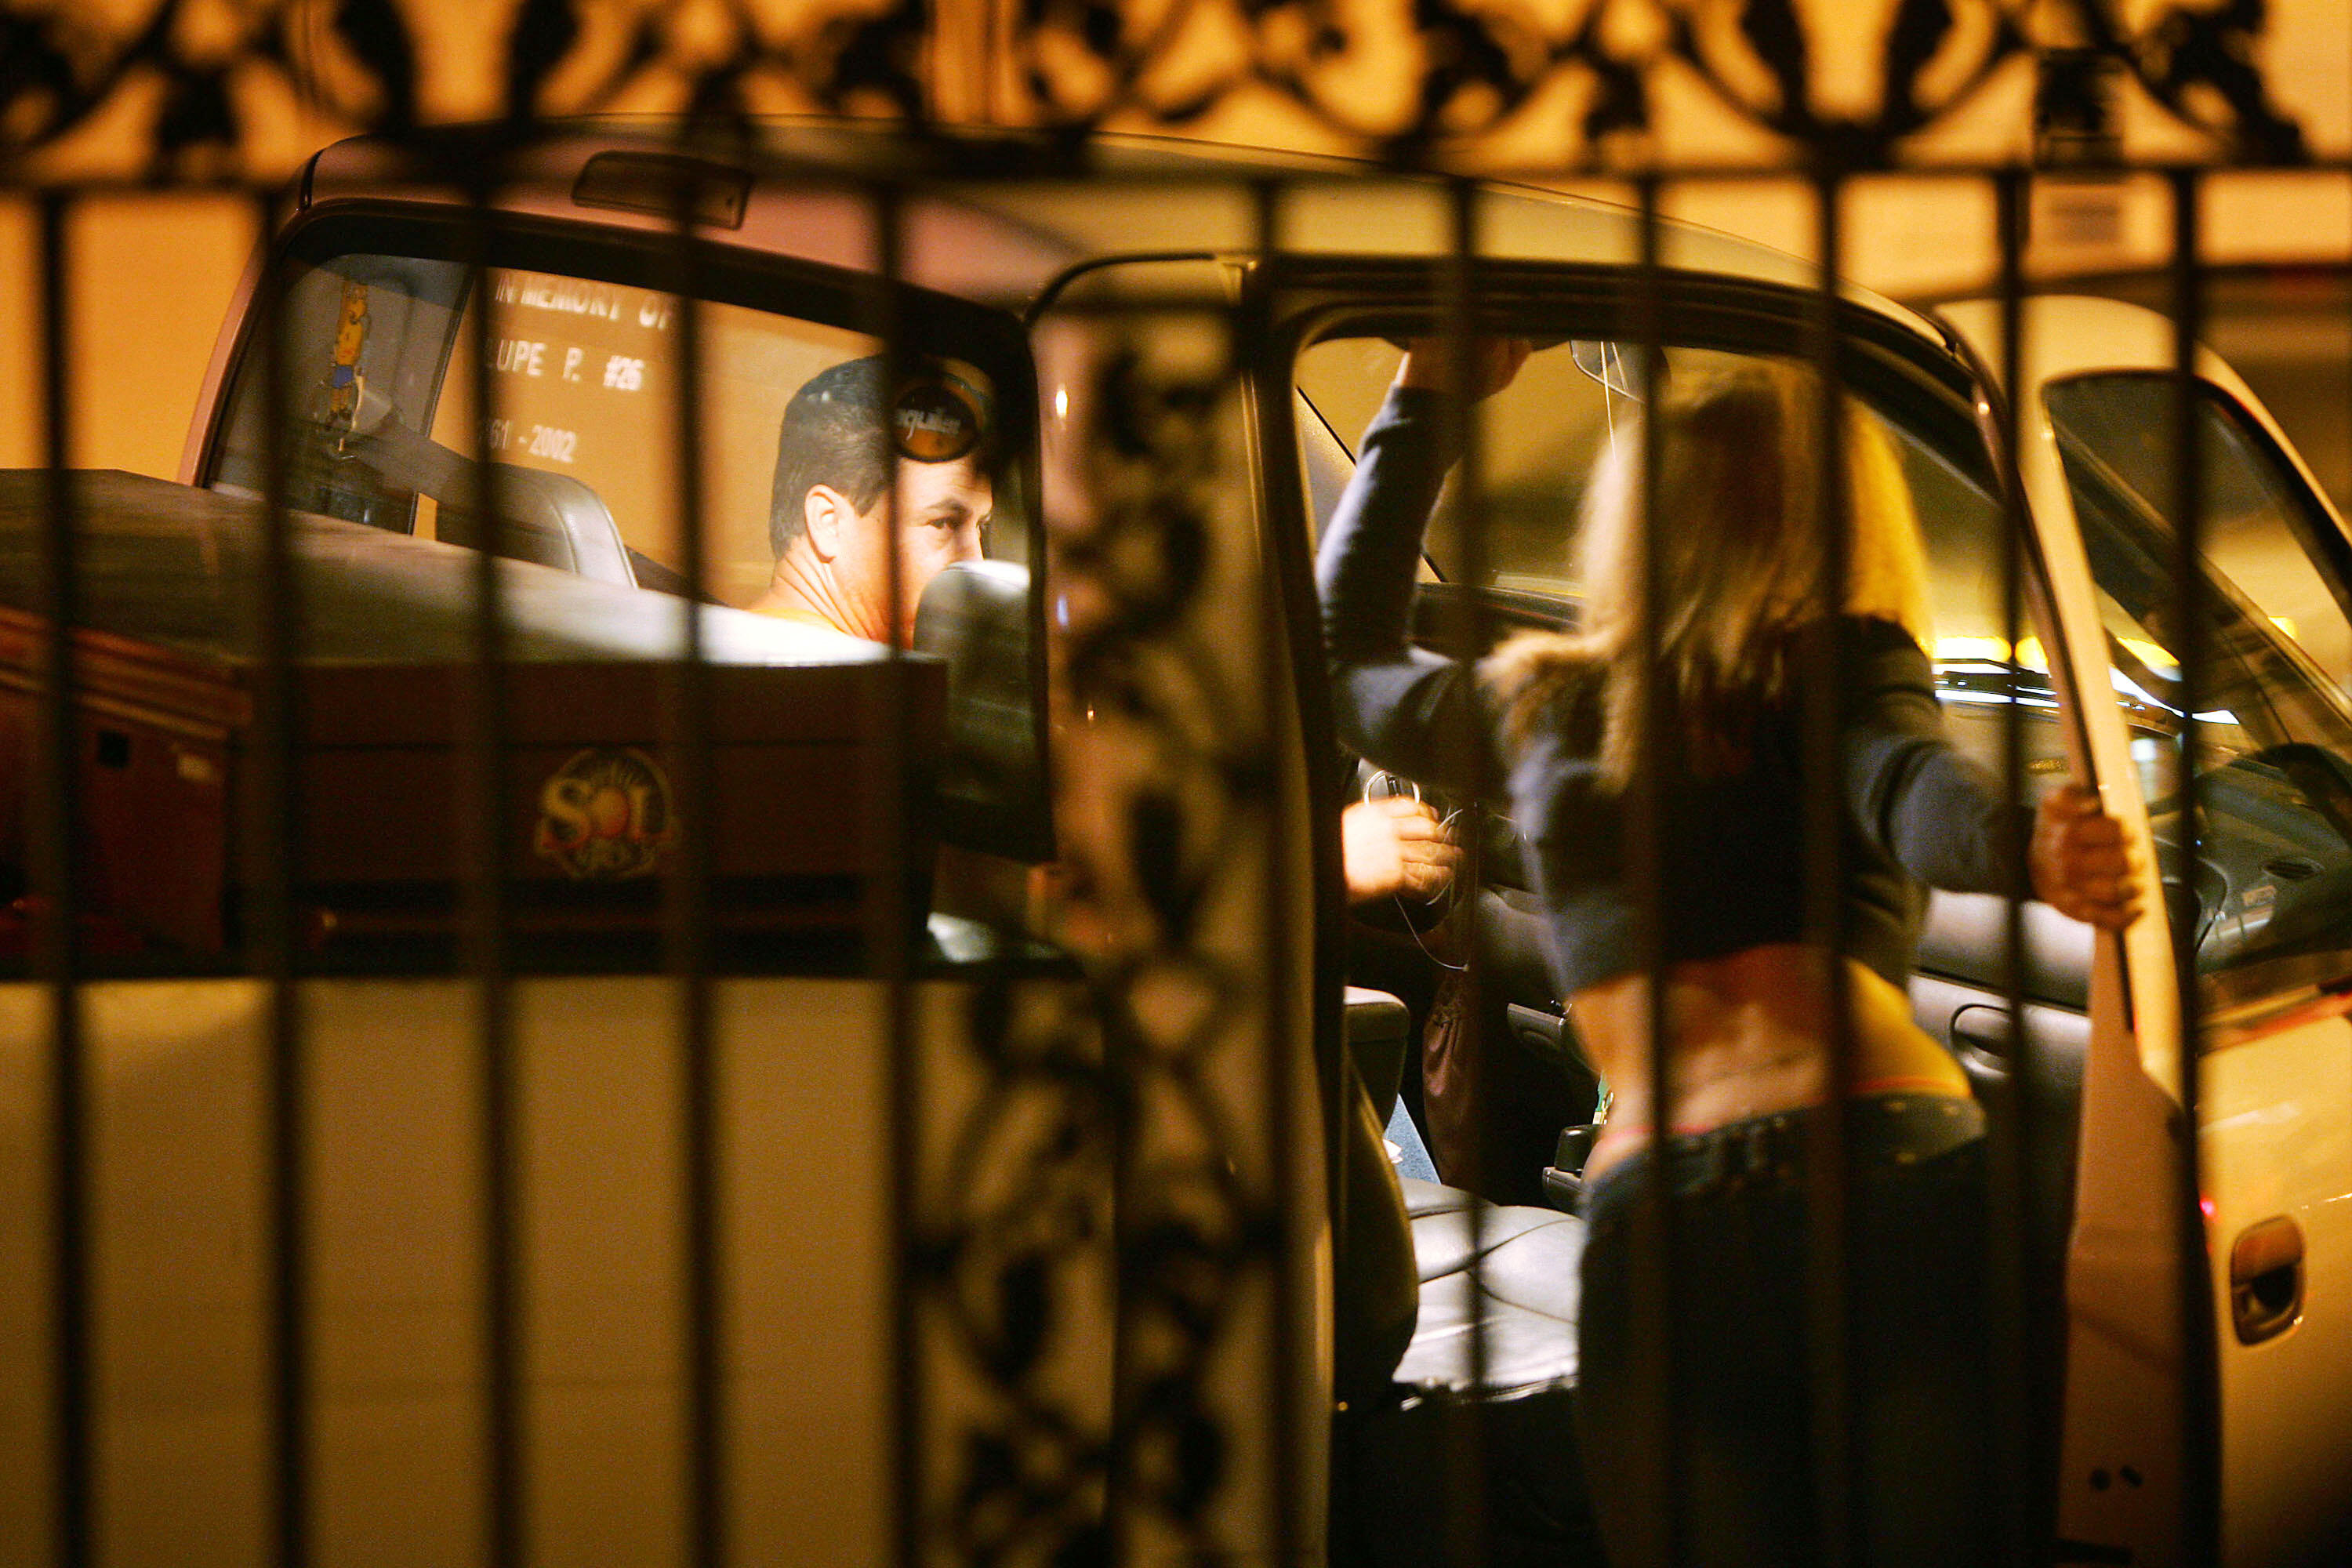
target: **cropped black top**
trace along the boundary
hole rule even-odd
[[[1845,811],[1842,862],[1844,949],[1899,987],[1908,983],[1928,885],[1964,891],[1999,891],[2006,885],[1998,851],[2003,795],[1996,777],[1956,751],[1946,736],[1928,658],[1906,630],[1884,621],[1847,618],[1839,628],[1844,687],[1838,763]],[[1358,468],[1321,542],[1317,570],[1341,741],[1373,763],[1440,788],[1466,794],[1459,740],[1469,732],[1494,749],[1497,727],[1471,670],[1411,645],[1409,621],[1422,533],[1454,455],[1441,449],[1436,394],[1396,387],[1365,434]],[[1804,804],[1801,720],[1794,704],[1761,714],[1738,771],[1706,775],[1678,770],[1662,783],[1663,931],[1667,960],[1706,958],[1802,938]],[[1601,778],[1592,725],[1558,717],[1538,726],[1515,757],[1491,752],[1489,777],[1507,778],[1512,812],[1546,915],[1552,973],[1563,996],[1635,968],[1634,904],[1624,878],[1622,800]]]

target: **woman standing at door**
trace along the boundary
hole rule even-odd
[[[1988,1560],[1983,1119],[1955,1061],[1912,1022],[1905,993],[1927,885],[1990,892],[2009,887],[2005,856],[2023,850],[2033,893],[2077,918],[2116,929],[2137,914],[2137,886],[2119,826],[2084,789],[2055,791],[2028,824],[2005,822],[2000,787],[1945,739],[1923,640],[1924,563],[1906,489],[1882,433],[1855,415],[1843,431],[1853,520],[1844,583],[1832,584],[1820,527],[1818,387],[1800,367],[1760,359],[1665,386],[1587,489],[1581,538],[1586,626],[1514,640],[1474,670],[1412,647],[1407,625],[1422,531],[1454,456],[1443,447],[1442,344],[1410,351],[1320,549],[1318,572],[1343,741],[1381,767],[1462,790],[1461,738],[1488,746],[1488,776],[1505,780],[1545,912],[1553,975],[1588,1053],[1618,1098],[1588,1167],[1580,1416],[1590,1488],[1618,1568],[1667,1561],[1669,1528],[1695,1564],[1819,1562],[1811,1365],[1827,1352],[1808,1342],[1811,1195],[1826,1106],[1843,1089],[1856,1561],[1912,1568]],[[1836,750],[1820,783],[1842,796],[1837,945],[1806,928],[1804,675],[1826,655],[1842,674]],[[1664,1326],[1635,1316],[1632,1261],[1656,1160],[1675,1201],[1673,1361],[1683,1512],[1666,1521],[1654,1338]],[[1637,758],[1658,763],[1664,991],[1641,969],[1623,839]],[[1640,438],[1657,440],[1657,628],[1641,628]],[[1487,340],[1471,344],[1471,390],[1483,397],[1510,382],[1528,345]],[[1652,1007],[1663,1009],[1670,1101],[1649,1103]],[[1642,736],[1644,646],[1661,660],[1656,735]],[[1839,997],[1847,1005],[1851,1076],[1840,1084],[1832,1059]]]

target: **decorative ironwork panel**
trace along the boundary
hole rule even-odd
[[[719,132],[755,114],[816,110],[889,117],[916,125],[985,119],[1077,135],[1098,127],[1192,130],[1240,105],[1276,112],[1306,133],[1402,164],[1470,160],[1569,169],[1654,162],[1674,152],[1674,101],[1763,134],[1738,161],[1867,168],[1900,163],[1922,137],[1979,112],[2013,122],[2022,100],[1991,91],[2012,72],[2041,70],[2033,99],[2042,142],[2106,134],[2124,90],[2200,134],[2208,153],[2242,163],[2294,163],[2306,153],[2298,114],[2277,102],[2259,59],[2272,9],[2263,0],[2127,6],[2119,0],[1877,0],[1868,6],[1799,0],[1580,0],[1562,7],[1433,0],[1366,5],[1331,0],[1000,0],[977,7],[787,5],[746,0],[524,0],[515,7],[443,7],[393,0],[258,0],[248,5],[161,0],[114,26],[83,7],[11,4],[0,16],[0,156],[79,171],[98,167],[178,178],[269,172],[338,129],[404,132],[456,120],[500,121],[522,135],[544,115],[653,110]]]
[[[1304,1032],[1279,1007],[1276,964],[1305,962],[1306,908],[1289,930],[1270,929],[1269,878],[1304,887],[1304,824],[1284,821],[1274,752],[1280,683],[1266,681],[1261,595],[1237,384],[1224,360],[1225,321],[1215,314],[1048,335],[1040,379],[1060,416],[1049,426],[1049,615],[1067,630],[1054,658],[1059,763],[1076,786],[1063,793],[1060,932],[1087,970],[1086,992],[1022,984],[973,996],[969,1037],[987,1089],[969,1100],[925,1216],[926,1298],[941,1323],[929,1422],[958,1435],[933,1446],[950,1471],[933,1479],[937,1544],[952,1562],[1199,1561],[1273,1547],[1263,1532],[1282,1513],[1269,1448],[1298,1436],[1278,1430],[1265,1350],[1279,1335],[1281,1205],[1315,1190],[1279,1179],[1280,1121],[1263,1101],[1272,1074],[1307,1071]],[[1108,1411],[1069,1373],[1106,1342],[1113,1355]],[[958,1188],[984,1151],[987,1179]]]

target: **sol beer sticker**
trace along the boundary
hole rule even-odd
[[[651,875],[676,831],[670,786],[659,767],[644,752],[632,748],[596,747],[579,752],[546,780],[540,793],[540,815],[534,838],[535,853],[556,863],[576,880],[614,880]]]

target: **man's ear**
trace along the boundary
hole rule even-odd
[[[804,526],[812,546],[821,561],[830,563],[839,555],[847,528],[851,526],[856,513],[847,498],[830,487],[820,484],[810,487],[803,499]]]

